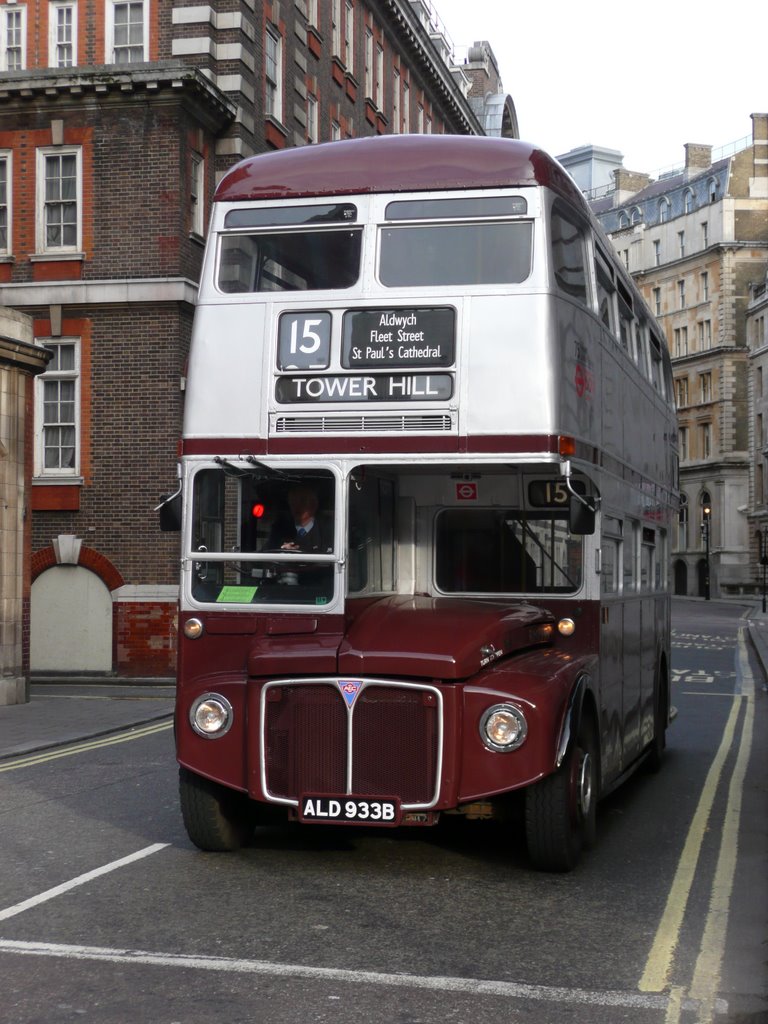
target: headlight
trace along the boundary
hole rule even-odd
[[[558,630],[561,635],[565,637],[569,637],[572,636],[576,628],[574,620],[570,618],[563,618],[558,621]]]
[[[220,695],[211,693],[207,693],[196,699],[191,708],[189,714],[190,723],[195,732],[206,738],[219,738],[228,732],[232,724],[233,718],[233,708],[227,699]]]
[[[183,630],[185,636],[190,639],[197,639],[203,634],[204,630],[202,621],[196,618],[190,618],[184,623]]]
[[[527,735],[527,723],[523,712],[513,705],[507,704],[492,706],[484,713],[480,722],[480,734],[483,742],[489,749],[499,752],[508,752],[519,748],[525,740]]]

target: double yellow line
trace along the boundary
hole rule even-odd
[[[169,719],[125,731],[48,750],[0,763],[0,773],[33,766],[57,759],[130,741],[154,735],[172,729],[172,720]]]
[[[746,693],[735,695],[720,745],[707,775],[697,808],[691,823],[659,926],[639,986],[640,992],[661,992],[668,988],[673,961],[716,794],[721,782],[726,761],[734,746],[737,722],[743,706],[745,711],[736,760],[730,781],[717,861],[711,889],[708,912],[692,980],[687,995],[698,1002],[698,1024],[712,1024],[716,1010],[716,998],[720,979],[729,910],[736,868],[743,787],[752,745],[755,712],[754,691],[752,686]],[[686,993],[682,986],[672,985],[665,1024],[679,1024]],[[743,631],[739,633],[739,652],[745,671],[749,675]]]

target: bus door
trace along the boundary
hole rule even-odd
[[[622,588],[623,622],[623,685],[622,712],[623,726],[622,749],[622,768],[626,768],[640,753],[641,747],[640,718],[642,698],[643,644],[643,634],[646,627],[644,601],[638,593],[637,565],[638,561],[638,531],[635,524],[626,519],[623,524],[622,552],[623,572]]]
[[[601,676],[603,692],[604,733],[607,731],[604,769],[608,774],[623,771],[640,753],[641,668],[643,610],[636,586],[637,542],[633,523],[605,515],[603,519],[601,571],[602,596],[601,635]]]

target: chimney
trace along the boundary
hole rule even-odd
[[[693,171],[704,170],[711,166],[712,162],[712,145],[688,143],[685,146],[685,170],[688,172]]]
[[[753,138],[753,176],[750,181],[750,198],[768,198],[768,114],[753,113],[751,117],[753,128],[752,134]]]
[[[615,183],[614,206],[621,205],[650,184],[651,180],[650,176],[644,173],[631,171],[624,168],[615,168],[613,174]]]

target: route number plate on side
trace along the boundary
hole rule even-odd
[[[332,797],[307,794],[301,797],[299,805],[299,821],[306,823],[343,824],[383,826],[396,826],[400,824],[400,807],[399,800],[394,798],[365,798],[345,796]]]

